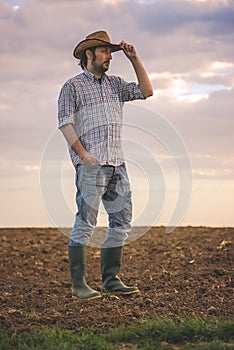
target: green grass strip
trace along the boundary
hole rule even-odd
[[[0,350],[11,350],[15,349],[20,350],[95,350],[99,349],[102,350],[113,349],[109,345],[105,335],[96,335],[92,332],[76,333],[70,331],[58,329],[57,327],[49,328],[43,327],[39,330],[34,329],[28,332],[24,332],[14,336],[10,339],[4,332],[0,333]]]
[[[172,350],[176,349],[193,350],[234,350],[234,321],[222,321],[215,319],[206,320],[194,319],[184,319],[176,321],[168,319],[157,319],[153,321],[146,321],[139,325],[134,325],[130,327],[121,327],[112,330],[107,334],[96,334],[93,332],[75,332],[53,328],[46,328],[44,327],[26,332],[18,333],[11,338],[4,332],[0,330],[0,350],[99,350],[132,349],[151,350]]]
[[[208,342],[212,340],[218,340],[224,342],[229,342],[234,341],[234,321],[230,321],[222,322],[216,319],[205,320],[197,319],[183,319],[176,322],[172,320],[161,319],[151,321],[147,321],[141,325],[138,325],[127,328],[121,327],[111,332],[110,337],[111,340],[125,341],[128,339],[140,343],[146,341],[143,339],[157,339],[157,341],[165,341],[172,344],[183,344],[187,342],[198,342],[196,341]]]

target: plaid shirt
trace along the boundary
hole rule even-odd
[[[96,156],[100,161],[102,165],[107,164],[117,166],[124,162],[122,146],[122,136],[123,108],[124,102],[144,98],[138,85],[134,82],[128,83],[119,77],[104,75],[100,82],[89,70],[84,70],[84,72],[68,80],[63,86],[61,90],[58,102],[58,127],[60,128],[68,124],[72,124],[84,148],[91,154]],[[81,161],[77,154],[69,147],[70,156],[75,169]]]

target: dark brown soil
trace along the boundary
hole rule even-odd
[[[126,245],[120,277],[128,284],[137,284],[142,292],[128,297],[104,298],[86,302],[71,298],[71,284],[67,251],[68,239],[58,229],[37,228],[0,229],[1,253],[1,296],[0,319],[1,327],[10,334],[40,326],[56,326],[61,328],[80,331],[92,329],[97,332],[104,332],[113,327],[135,323],[139,323],[143,320],[164,317],[170,318],[199,317],[213,316],[225,320],[234,318],[234,304],[233,299],[234,285],[233,281],[234,255],[234,228],[179,227],[170,234],[165,233],[165,227],[152,228],[141,238],[130,244]],[[87,281],[94,288],[101,290],[100,261],[99,248],[88,248],[87,265]],[[102,233],[104,229],[97,229]]]

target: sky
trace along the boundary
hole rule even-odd
[[[233,116],[234,98],[234,0],[85,0],[0,0],[0,33],[1,37],[0,56],[0,117],[1,123],[0,136],[0,190],[0,226],[72,226],[76,209],[75,200],[74,171],[67,153],[66,143],[57,128],[57,100],[61,88],[67,79],[82,72],[78,62],[72,55],[74,47],[90,33],[99,30],[107,30],[113,43],[118,43],[123,39],[135,46],[152,82],[154,95],[145,101],[136,101],[126,104],[124,124],[124,148],[133,192],[134,206],[133,225],[163,225],[234,226],[234,186],[234,120]],[[122,52],[115,52],[108,74],[118,75],[128,81],[137,81],[131,64]],[[101,207],[98,225],[107,225],[105,213]]]

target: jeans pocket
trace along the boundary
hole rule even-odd
[[[94,165],[87,167],[83,166],[83,176],[82,181],[86,183],[89,183],[93,185],[97,183],[96,182],[97,176],[101,168],[100,164],[94,164]]]

